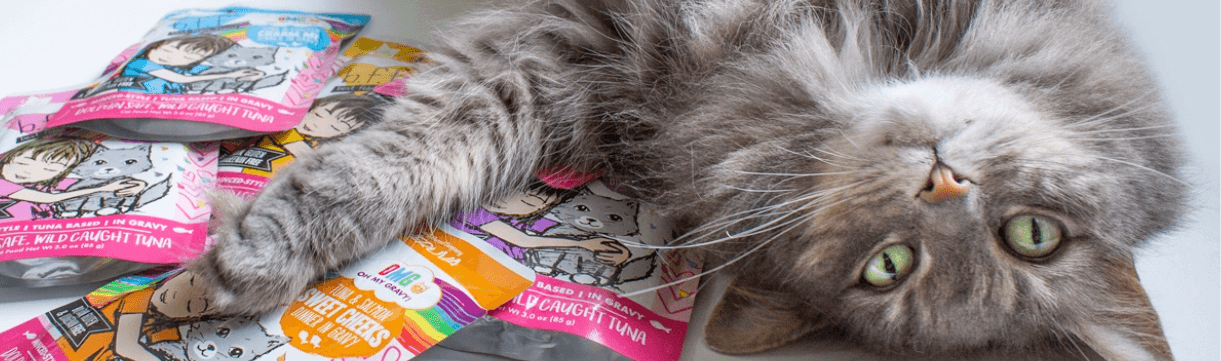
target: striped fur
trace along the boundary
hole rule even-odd
[[[535,170],[560,165],[602,171],[660,205],[689,232],[679,242],[702,251],[738,278],[706,329],[710,346],[722,352],[747,353],[775,347],[810,333],[837,335],[879,351],[970,355],[981,350],[1023,352],[1083,351],[1115,360],[1172,359],[1156,318],[1132,268],[1133,249],[1173,225],[1182,212],[1185,187],[1175,176],[1182,157],[1165,107],[1145,66],[1110,21],[1106,4],[1085,0],[939,0],[935,1],[825,0],[555,1],[540,1],[469,15],[447,31],[429,66],[410,80],[407,95],[385,110],[385,121],[303,158],[277,176],[255,202],[227,212],[216,226],[217,245],[191,266],[228,312],[256,314],[288,301],[317,276],[380,248],[390,238],[529,185]],[[1037,214],[1057,219],[1065,225],[1066,241],[1052,256],[1030,261],[1007,250],[999,229],[1014,214]],[[882,290],[861,282],[861,269],[871,254],[892,243],[910,245],[917,253],[913,274]],[[916,197],[939,161],[976,184],[964,198],[930,205]]]

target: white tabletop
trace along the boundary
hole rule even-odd
[[[1218,203],[1219,129],[1219,75],[1218,2],[1214,0],[1162,1],[1123,0],[1117,3],[1117,14],[1162,80],[1168,98],[1181,122],[1192,160],[1185,178],[1194,185],[1193,211],[1183,229],[1159,239],[1141,252],[1136,266],[1158,312],[1176,357],[1182,360],[1202,360],[1219,358],[1221,279],[1218,272],[1221,256]],[[112,1],[66,0],[62,1],[6,1],[0,14],[0,95],[64,87],[93,79],[116,53],[138,40],[164,13],[183,8],[215,8],[232,5],[319,11],[366,13],[375,17],[362,35],[394,39],[412,39],[427,45],[430,30],[455,14],[484,1],[305,0],[285,1]],[[0,331],[84,295],[101,284],[39,289],[0,289]],[[718,355],[704,347],[697,328],[693,328],[683,360],[772,360],[807,359],[812,353],[835,360],[860,359],[850,347],[827,343],[807,342],[760,355],[737,357]],[[701,297],[692,326],[701,327],[712,300]],[[702,296],[717,296],[711,291]]]

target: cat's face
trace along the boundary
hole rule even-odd
[[[99,179],[109,179],[129,176],[147,171],[153,167],[150,157],[150,145],[141,145],[133,148],[121,148],[113,149],[100,147],[89,157],[83,161],[74,169],[73,173],[84,178]]]
[[[1067,107],[1047,94],[985,80],[944,77],[879,86],[827,105],[825,114],[835,122],[834,131],[773,142],[756,150],[757,162],[743,162],[734,188],[757,190],[739,193],[740,205],[775,205],[776,221],[754,236],[776,242],[744,272],[773,275],[759,289],[795,297],[800,304],[785,306],[810,322],[799,327],[830,327],[877,349],[939,351],[968,349],[973,347],[1086,343],[1135,344],[1149,349],[1130,352],[1158,354],[1161,331],[1133,269],[1132,248],[1168,226],[1179,213],[1184,186],[1166,174],[1178,163],[1171,140],[1138,131],[1162,128],[1164,119],[1130,119]],[[747,222],[733,233],[746,233],[761,222]]]
[[[230,68],[243,68],[263,66],[274,63],[276,48],[272,47],[254,47],[232,46],[226,50],[209,58],[207,62],[217,67]]]
[[[567,224],[587,232],[615,235],[628,235],[638,232],[638,226],[636,220],[637,204],[632,201],[612,199],[591,194],[583,191],[581,194],[557,206],[550,211],[561,223]]]
[[[196,361],[212,360],[245,361],[252,360],[284,344],[289,340],[285,337],[267,334],[263,328],[250,318],[239,317],[197,322],[189,326],[183,339],[187,348],[186,353],[189,360]]]

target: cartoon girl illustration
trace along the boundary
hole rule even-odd
[[[114,192],[119,195],[126,196],[138,194],[147,185],[142,181],[129,179],[112,182],[96,187],[63,192],[56,191],[67,186],[66,182],[75,181],[65,179],[70,172],[83,160],[89,157],[98,147],[97,143],[89,140],[73,138],[48,138],[33,141],[23,144],[0,156],[0,219],[11,219],[26,220],[52,217],[52,204],[73,198],[100,192]]]
[[[386,99],[376,95],[337,94],[321,98],[312,103],[309,111],[298,125],[291,130],[278,134],[276,141],[292,154],[298,156],[311,152],[322,142],[333,140],[353,132],[363,127],[380,121],[380,114],[378,107],[386,103]]]
[[[251,146],[240,148],[220,158],[221,166],[232,165],[242,167],[242,173],[269,176],[282,167],[292,162],[295,157],[311,152],[322,143],[337,140],[359,129],[380,121],[379,106],[387,102],[383,97],[372,95],[339,94],[321,98],[312,103],[309,111],[298,125],[292,129],[257,138]]]
[[[163,39],[149,44],[144,51],[140,53],[126,65],[121,76],[134,78],[135,83],[129,86],[119,87],[122,91],[162,94],[177,94],[186,92],[185,83],[230,78],[246,81],[261,79],[265,73],[254,69],[244,69],[223,73],[202,75],[198,74],[211,67],[200,63],[209,57],[236,45],[232,40],[221,36],[211,35],[196,35]]]
[[[90,335],[80,346],[63,348],[69,358],[94,361],[115,360],[155,361],[162,359],[145,346],[164,341],[182,340],[179,326],[199,321],[218,314],[219,310],[206,296],[201,288],[194,285],[196,275],[187,271],[183,271],[155,287],[148,287],[125,295],[116,301],[101,307],[101,314],[114,325],[114,333],[101,333]]]

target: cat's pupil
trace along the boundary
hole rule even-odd
[[[587,206],[583,205],[578,205],[574,208],[577,210],[583,212],[588,212],[589,210],[589,208]]]
[[[612,221],[616,221],[617,222],[622,220],[622,217],[621,217],[617,215],[610,215],[609,217]]]
[[[1032,233],[1031,237],[1031,241],[1034,245],[1038,245],[1042,243],[1041,230],[1039,224],[1033,216],[1029,218],[1031,233]]]
[[[236,54],[229,54],[228,56],[231,58],[233,58],[237,56]]]
[[[236,358],[241,357],[242,353],[243,355],[243,350],[240,348],[231,348],[229,352],[229,356],[233,358]]]
[[[884,261],[883,265],[887,273],[893,275],[897,273],[897,269],[889,254],[884,252],[883,252],[882,256],[883,256]]]
[[[97,160],[96,162],[95,160],[95,165],[102,165],[107,163],[103,160]]]
[[[125,161],[126,162],[124,163],[129,165],[137,163],[137,160],[133,159],[130,159]]]
[[[230,332],[230,329],[222,327],[217,330],[217,334],[218,336],[223,338],[227,337]]]

